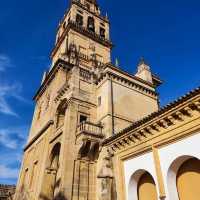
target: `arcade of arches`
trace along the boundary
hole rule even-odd
[[[177,193],[179,197],[179,200],[199,200],[200,192],[199,188],[200,178],[200,160],[199,160],[195,158],[191,158],[183,162],[183,163],[179,168],[177,173],[176,178]],[[155,200],[159,199],[157,193],[156,185],[154,180],[150,173],[146,172],[139,178],[137,185],[137,200]]]

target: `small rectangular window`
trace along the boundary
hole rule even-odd
[[[98,97],[98,106],[101,106],[101,97]]]

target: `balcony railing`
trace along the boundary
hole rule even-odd
[[[77,135],[81,135],[81,134],[93,136],[99,137],[103,137],[104,136],[102,132],[103,126],[100,124],[96,124],[89,122],[85,121],[87,122],[82,122],[79,126],[78,124],[77,131]]]

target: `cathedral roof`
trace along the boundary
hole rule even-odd
[[[158,111],[154,112],[146,117],[145,117],[142,119],[133,123],[133,124],[124,129],[118,133],[112,136],[104,141],[104,144],[106,144],[118,138],[119,137],[124,135],[131,131],[133,131],[137,128],[138,128],[144,124],[148,122],[149,122],[155,118],[160,116],[166,113],[170,110],[189,100],[194,97],[200,95],[200,87],[197,87],[197,88],[193,90],[182,96],[176,100],[159,109]]]

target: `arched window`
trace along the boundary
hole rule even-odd
[[[94,18],[89,16],[88,19],[88,26],[87,26],[89,31],[95,32],[95,23]]]
[[[61,147],[60,143],[57,143],[53,148],[51,152],[51,156],[50,161],[51,162],[50,165],[51,168],[57,170],[59,166],[59,161],[60,147]]]
[[[152,176],[147,172],[145,172],[141,177],[139,180],[138,185],[138,200],[156,200],[158,199],[157,196],[156,186]]]
[[[105,38],[105,29],[101,27],[100,28],[100,37]]]
[[[67,106],[65,98],[60,104],[57,109],[57,114],[56,112],[57,117],[56,124],[56,128],[57,128],[61,127],[64,123],[65,114]]]
[[[199,160],[195,158],[191,158],[183,163],[179,169],[177,175],[177,187],[179,198],[181,200],[199,200],[200,198],[200,191],[199,187],[200,181],[200,160]]]

